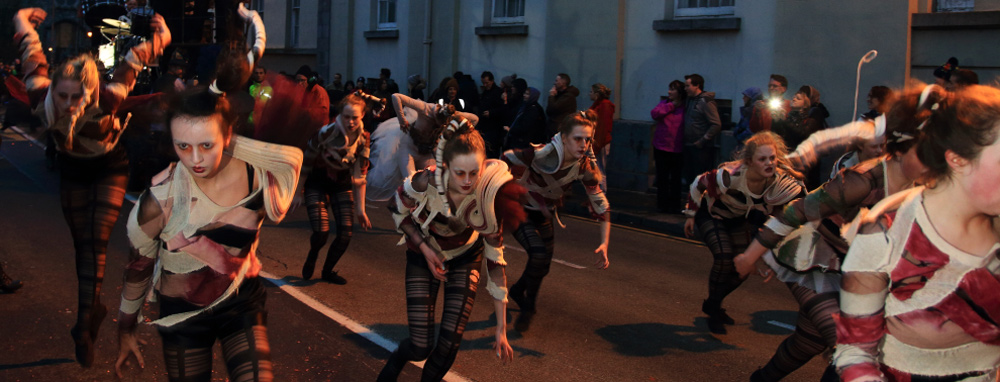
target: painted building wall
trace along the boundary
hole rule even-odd
[[[698,73],[705,78],[705,90],[716,92],[716,98],[739,99],[741,91],[750,86],[765,88],[773,67],[775,28],[774,1],[756,1],[754,7],[745,6],[746,2],[737,2],[734,17],[742,18],[740,31],[705,31],[659,32],[652,29],[654,20],[673,19],[673,2],[658,0],[630,0],[625,23],[626,33],[620,108],[622,119],[650,121],[649,111],[659,102],[660,96],[666,96],[668,83],[676,79],[682,81],[684,75]]]
[[[821,92],[821,101],[832,114],[828,121],[832,125],[840,125],[851,120],[854,103],[855,80],[858,62],[865,53],[873,49],[878,51],[877,59],[863,66],[859,95],[859,114],[866,111],[865,96],[870,86],[881,85],[897,88],[904,86],[907,63],[907,38],[911,8],[916,9],[916,1],[892,1],[874,2],[863,0],[844,0],[833,2],[786,0],[777,0],[776,27],[774,57],[774,71],[789,78],[789,98],[801,85],[812,85]]]

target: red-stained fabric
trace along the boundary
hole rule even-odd
[[[860,363],[849,366],[840,372],[841,380],[849,382],[859,378],[865,377],[880,376],[882,375],[879,365],[871,363]]]
[[[950,294],[940,302],[934,305],[934,311],[942,312],[951,321],[958,325],[967,333],[982,342],[993,345],[1000,345],[1000,328],[996,323],[1000,313],[1000,296],[996,293],[1000,288],[1000,281],[986,269],[980,268],[967,273],[959,283],[958,288],[961,294],[957,293]]]
[[[272,85],[273,93],[271,99],[264,105],[263,110],[255,111],[255,115],[260,115],[260,119],[255,119],[254,134],[253,138],[262,141],[298,147],[304,151],[310,138],[316,135],[320,128],[326,124],[324,119],[314,119],[303,105],[306,90],[281,75],[268,75],[267,79]]]
[[[912,377],[909,373],[902,371],[883,365],[881,367],[882,371],[889,382],[912,382]]]
[[[890,274],[893,286],[891,291],[892,295],[901,301],[909,299],[914,292],[924,287],[928,279],[932,278],[935,272],[949,263],[949,256],[934,246],[926,236],[920,226],[915,221],[904,248],[903,257]]]
[[[837,344],[865,344],[879,341],[885,334],[885,319],[881,312],[871,316],[861,317],[852,316],[840,313],[832,315],[837,325]]]
[[[8,93],[14,98],[26,105],[30,105],[30,102],[25,84],[19,79],[15,76],[9,74],[5,79],[5,84],[8,90]]]
[[[514,232],[523,222],[527,220],[527,214],[523,207],[526,202],[527,189],[515,181],[510,181],[503,185],[498,192],[495,198],[494,204],[496,215],[501,223],[503,231],[510,232]]]

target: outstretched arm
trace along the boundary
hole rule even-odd
[[[494,349],[498,358],[503,362],[513,361],[513,351],[508,342],[506,331],[506,310],[508,293],[505,272],[506,263],[503,257],[502,233],[491,235],[484,235],[484,255],[486,259],[488,274],[487,289],[494,301],[494,306],[497,324]]]
[[[49,85],[48,66],[36,28],[47,16],[46,12],[40,8],[26,8],[18,11],[13,20],[15,30],[14,41],[19,47],[22,64],[20,69],[23,76],[27,92],[31,93],[36,90],[46,89]],[[32,102],[36,102],[39,100],[34,98]]]

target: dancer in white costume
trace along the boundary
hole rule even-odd
[[[440,134],[440,128],[452,114],[466,118],[474,127],[478,122],[478,117],[473,114],[455,111],[453,106],[429,103],[409,97],[400,93],[392,94],[392,105],[398,117],[382,122],[372,134],[370,162],[372,167],[368,175],[368,186],[366,198],[372,201],[385,201],[393,197],[405,178],[415,173],[417,168],[421,169],[434,164],[433,152],[435,140]]]

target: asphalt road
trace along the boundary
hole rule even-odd
[[[556,261],[543,285],[537,313],[531,330],[523,334],[511,330],[508,335],[516,354],[513,364],[500,364],[492,353],[495,323],[489,295],[480,293],[454,367],[455,380],[496,381],[742,381],[767,361],[794,324],[796,306],[784,285],[751,279],[729,297],[725,306],[737,322],[725,336],[709,333],[699,305],[706,295],[711,256],[707,249],[690,241],[619,227],[612,229],[609,270],[592,269],[599,237],[596,223],[564,217],[567,228],[556,230]],[[355,233],[350,248],[336,268],[349,282],[342,286],[300,278],[300,270],[309,245],[309,224],[304,210],[293,211],[280,225],[267,224],[261,235],[260,255],[266,272],[275,278],[268,289],[269,333],[277,380],[304,381],[373,381],[389,353],[385,348],[407,336],[403,279],[404,253],[388,212],[381,203],[370,203],[368,210],[374,229]],[[84,370],[74,363],[69,329],[75,318],[75,279],[70,238],[59,208],[56,174],[45,170],[40,149],[7,130],[0,153],[0,257],[10,274],[27,282],[17,294],[0,296],[0,381],[61,380],[114,380],[115,324],[109,314],[98,341],[98,357],[94,368]],[[128,249],[121,218],[113,236],[109,252],[103,300],[110,310],[117,311],[122,266]],[[151,328],[142,328],[147,369],[130,371],[124,380],[166,380],[157,333]],[[507,238],[508,277],[515,280],[523,269],[527,257],[512,238]],[[792,381],[819,380],[825,361],[818,358],[786,379]],[[400,380],[419,380],[417,367],[409,366]],[[217,348],[215,376],[224,381],[225,375]],[[512,307],[507,317],[510,323],[518,312]]]

